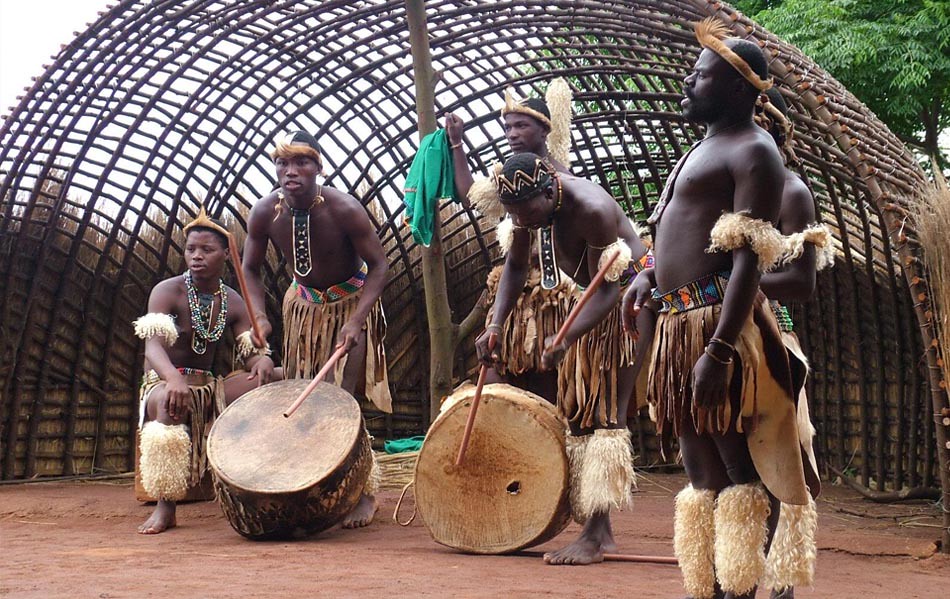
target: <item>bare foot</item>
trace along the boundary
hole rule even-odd
[[[176,526],[176,508],[175,503],[162,500],[157,503],[155,510],[151,515],[138,529],[138,533],[143,534],[157,534],[163,532]]]
[[[773,590],[770,595],[770,599],[794,599],[794,587],[789,587],[780,592]]]
[[[584,565],[602,562],[604,558],[604,553],[616,550],[616,546],[610,524],[609,513],[597,513],[587,521],[579,538],[569,545],[557,551],[546,553],[543,558],[546,563],[552,565]]]
[[[341,527],[348,529],[364,527],[368,525],[372,522],[378,508],[378,504],[375,497],[364,494],[362,494],[358,503],[354,509],[343,519]]]

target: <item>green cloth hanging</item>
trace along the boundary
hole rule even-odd
[[[400,439],[388,440],[384,442],[384,451],[388,454],[393,454],[420,450],[425,438],[424,436],[417,436],[413,437]]]
[[[417,243],[427,247],[431,244],[434,227],[434,221],[440,200],[455,200],[454,169],[452,155],[445,130],[439,129],[424,137],[413,161],[406,179],[404,201],[406,206],[405,221],[411,228],[413,239]]]

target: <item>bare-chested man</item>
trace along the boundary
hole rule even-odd
[[[380,409],[391,413],[391,400],[383,342],[386,325],[380,298],[387,280],[387,262],[381,243],[365,209],[355,197],[316,181],[322,173],[322,159],[316,139],[306,132],[298,131],[278,139],[273,155],[280,188],[257,202],[250,213],[243,267],[254,306],[264,307],[264,294],[261,273],[268,241],[272,242],[293,267],[293,281],[283,299],[283,364],[285,378],[309,378],[314,376],[338,347],[345,346],[349,351],[337,364],[334,371],[335,383],[353,395],[360,391]],[[356,507],[341,523],[344,528],[362,527],[371,523],[378,506],[374,496],[380,480],[375,458],[371,476]],[[269,335],[273,328],[260,307],[256,317],[265,335]]]
[[[673,543],[687,589],[692,597],[752,597],[764,573],[769,499],[766,489],[786,504],[803,505],[809,502],[797,432],[791,367],[775,319],[758,288],[761,274],[782,260],[786,242],[774,227],[778,217],[785,174],[781,158],[771,137],[753,123],[753,108],[758,94],[769,87],[767,64],[759,46],[743,40],[725,38],[725,27],[710,19],[696,26],[697,37],[704,48],[684,85],[683,116],[707,126],[705,139],[690,150],[677,165],[650,221],[655,227],[655,268],[643,270],[625,297],[627,328],[636,328],[632,318],[651,296],[660,303],[647,394],[656,411],[658,432],[665,440],[677,436],[690,485],[677,495]]]
[[[199,484],[207,469],[206,438],[214,419],[227,404],[251,389],[281,376],[280,369],[275,370],[266,347],[258,348],[252,343],[250,318],[242,298],[221,281],[228,255],[229,236],[223,226],[207,217],[203,209],[198,218],[185,226],[185,259],[188,269],[184,274],[160,282],[151,291],[147,314],[134,322],[136,335],[145,340],[144,378],[140,396],[140,473],[142,485],[147,494],[158,501],[154,512],[137,530],[144,534],[160,533],[176,525],[176,501],[183,499],[190,488]],[[235,334],[237,355],[249,372],[236,372],[223,379],[212,374],[211,370],[222,335],[227,328]]]
[[[615,548],[609,517],[610,508],[628,505],[634,480],[629,430],[625,427],[627,405],[634,385],[635,345],[620,329],[619,296],[646,250],[616,201],[595,183],[555,171],[533,153],[514,154],[495,177],[500,201],[514,223],[513,239],[499,283],[491,326],[475,342],[480,360],[490,365],[500,362],[500,352],[488,349],[488,339],[494,324],[500,326],[510,314],[530,268],[532,230],[539,238],[542,277],[558,277],[562,268],[580,288],[589,284],[601,264],[617,249],[622,253],[558,347],[551,346],[553,338],[546,339],[542,367],[548,370],[560,362],[558,408],[571,427],[566,443],[570,464],[572,513],[575,519],[585,525],[579,538],[563,549],[544,555],[549,564],[585,564],[602,561],[604,553]]]
[[[517,298],[511,314],[501,325],[491,325],[494,315],[490,310],[485,321],[497,333],[501,360],[496,368],[490,368],[485,383],[506,382],[534,393],[553,403],[557,401],[558,380],[557,371],[540,369],[545,337],[556,333],[567,316],[573,284],[567,280],[548,288],[541,284],[541,274],[534,254],[522,293]],[[564,79],[556,79],[550,83],[544,100],[537,98],[515,99],[510,90],[506,90],[505,104],[501,111],[506,139],[513,152],[529,152],[537,155],[552,169],[568,175],[571,109],[571,91]],[[451,112],[445,119],[445,128],[453,154],[455,188],[458,196],[471,201],[478,210],[493,222],[505,216],[494,182],[491,178],[475,181],[469,168],[463,145],[464,121]],[[497,237],[503,253],[507,253],[512,241],[512,228],[510,219],[505,219],[497,226]],[[500,264],[490,272],[487,282],[489,304],[494,302],[502,269]]]

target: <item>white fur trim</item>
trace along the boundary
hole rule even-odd
[[[716,577],[714,566],[714,517],[715,491],[694,489],[692,485],[688,485],[677,494],[675,501],[673,542],[674,546],[674,554],[678,561],[683,576],[684,586],[688,594],[695,599],[707,599],[714,596]]]
[[[134,332],[136,336],[143,340],[147,340],[156,335],[164,338],[167,346],[173,346],[178,338],[178,330],[175,324],[175,320],[173,316],[163,313],[149,313],[133,321]]]
[[[579,481],[580,488],[577,497],[579,515],[586,520],[595,514],[607,512],[612,508],[623,509],[631,504],[631,489],[635,484],[635,475],[633,471],[630,432],[627,428],[621,429],[598,429],[591,435],[584,452],[584,458]]]
[[[506,217],[498,223],[496,230],[496,235],[501,251],[502,255],[507,255],[513,242],[514,226],[513,222],[510,217]]]
[[[615,250],[619,250],[619,256],[613,263],[605,274],[605,279],[609,282],[617,281],[626,269],[627,269],[632,258],[632,251],[624,239],[619,239],[603,249],[598,264],[598,270],[602,269],[609,259]]]
[[[569,466],[569,498],[574,520],[580,524],[584,524],[586,519],[581,512],[579,498],[586,446],[592,435],[574,436],[568,431],[565,436],[565,445]]]
[[[767,538],[767,520],[769,513],[769,499],[760,484],[742,484],[728,487],[719,493],[714,514],[715,530],[715,569],[722,590],[739,595],[747,593],[757,585],[765,570],[765,545]]]
[[[783,261],[788,262],[798,259],[803,253],[805,243],[812,243],[816,249],[816,269],[820,271],[834,264],[835,250],[832,241],[833,237],[827,226],[822,224],[812,224],[802,232],[789,235],[786,239],[786,257]]]
[[[149,496],[170,501],[176,501],[184,498],[188,490],[191,467],[191,441],[185,425],[167,425],[151,420],[140,429],[140,470],[142,487]]]
[[[570,166],[571,127],[572,109],[572,93],[570,87],[565,79],[559,77],[551,81],[546,91],[545,100],[550,113],[551,129],[547,139],[549,153],[553,158],[567,167]]]
[[[493,221],[499,220],[507,214],[499,199],[497,185],[495,180],[497,176],[501,171],[503,166],[500,162],[494,162],[491,168],[492,173],[489,177],[475,180],[471,186],[468,193],[468,198],[472,206],[480,213]]]
[[[787,239],[770,223],[760,219],[754,219],[743,213],[724,213],[717,221],[710,232],[710,244],[705,251],[709,253],[720,251],[731,251],[744,246],[748,244],[758,257],[758,267],[761,272],[768,272],[785,261],[787,252]]]
[[[815,502],[809,496],[809,503],[801,506],[782,503],[778,524],[766,562],[764,584],[769,590],[782,591],[790,587],[809,586],[813,584],[817,550],[815,536],[817,528],[817,512]]]
[[[249,330],[240,334],[236,339],[236,350],[238,359],[243,362],[252,355],[264,356],[268,356],[272,353],[268,343],[265,347],[259,348],[253,344],[252,334]]]
[[[363,489],[363,494],[370,496],[374,496],[379,492],[382,476],[381,471],[375,452],[371,450],[370,452],[372,461],[369,475]]]

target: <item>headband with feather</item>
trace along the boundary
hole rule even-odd
[[[708,17],[694,25],[695,35],[701,46],[714,52],[727,62],[735,69],[752,85],[760,91],[765,91],[772,86],[771,78],[764,80],[755,73],[746,61],[739,56],[722,41],[728,37],[729,30],[721,21],[713,17]]]
[[[208,215],[204,206],[202,205],[196,218],[184,226],[183,230],[186,236],[191,229],[197,227],[212,229],[213,230],[220,233],[229,239],[230,238],[230,234],[228,230],[211,219]]]

